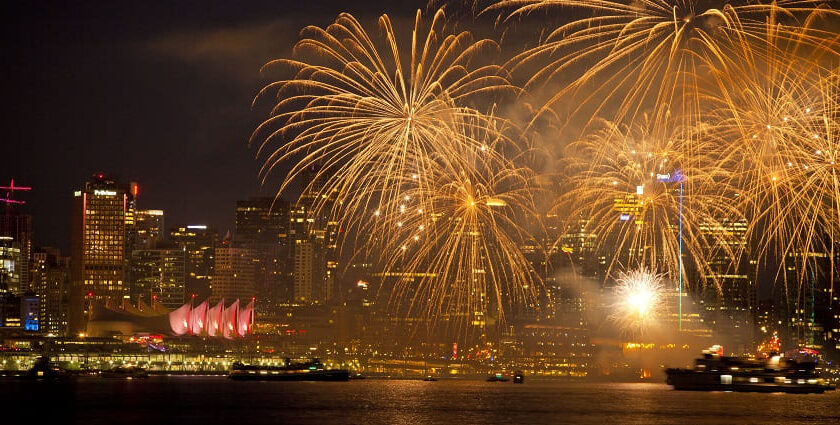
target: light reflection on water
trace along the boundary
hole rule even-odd
[[[525,384],[492,383],[476,380],[442,380],[437,382],[376,380],[372,379],[343,383],[293,382],[234,382],[221,377],[153,377],[145,380],[123,381],[84,379],[62,383],[41,383],[4,380],[0,384],[0,406],[8,408],[41,406],[32,412],[72,423],[129,425],[154,423],[207,424],[232,421],[236,423],[357,424],[404,424],[471,423],[494,424],[523,423],[574,423],[607,425],[631,423],[648,424],[670,423],[689,424],[726,423],[753,424],[782,423],[840,423],[840,391],[819,395],[808,395],[673,391],[665,384],[642,383],[636,384],[589,383],[527,380]]]

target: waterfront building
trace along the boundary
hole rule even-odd
[[[84,331],[91,304],[95,302],[119,302],[123,297],[128,295],[128,286],[126,280],[127,247],[126,232],[126,218],[130,202],[130,195],[126,189],[101,173],[90,178],[82,189],[74,192],[73,201],[71,236],[71,273],[72,287],[70,295],[69,323],[71,332],[80,333]]]
[[[527,324],[516,330],[519,335],[521,352],[516,360],[517,367],[521,368],[528,376],[559,376],[581,378],[585,377],[589,374],[592,362],[593,348],[590,342],[589,331],[583,328],[536,324]]]

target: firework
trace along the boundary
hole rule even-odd
[[[546,104],[549,108],[569,98],[577,98],[575,113],[586,107],[595,114],[608,113],[616,119],[635,120],[642,111],[651,110],[664,114],[668,110],[688,120],[698,120],[698,75],[710,68],[724,68],[740,58],[729,56],[731,46],[740,44],[743,40],[761,36],[767,20],[782,16],[791,24],[778,27],[783,37],[801,37],[799,23],[820,16],[838,14],[832,9],[823,7],[820,1],[796,0],[781,0],[766,4],[750,1],[652,0],[633,1],[587,0],[503,0],[494,2],[484,12],[503,11],[507,21],[525,17],[532,13],[556,9],[586,17],[562,23],[552,30],[543,42],[514,56],[509,65],[513,70],[540,67],[538,71],[527,74],[526,89],[532,89],[548,82],[562,80],[566,86],[555,93]],[[826,39],[836,37],[832,32],[813,29],[804,40],[821,47]],[[563,80],[568,75],[575,75],[571,80]]]
[[[612,312],[608,318],[614,322],[626,333],[637,335],[643,334],[658,321],[665,307],[664,284],[661,276],[644,269],[638,269],[632,271],[620,273],[617,278],[614,293],[616,301],[611,307]]]
[[[481,142],[462,136],[465,127],[495,128],[495,118],[469,106],[473,97],[511,90],[495,65],[480,65],[480,59],[498,48],[491,40],[473,41],[468,32],[448,33],[444,13],[439,9],[426,30],[418,10],[407,62],[388,15],[382,15],[379,20],[382,39],[372,38],[352,15],[342,14],[327,28],[306,27],[295,49],[296,60],[282,59],[269,62],[263,71],[279,68],[294,75],[269,84],[260,91],[255,102],[274,93],[276,103],[269,118],[254,131],[252,142],[260,141],[258,155],[265,158],[262,175],[267,178],[272,171],[288,168],[277,195],[285,193],[308,172],[313,173],[302,190],[312,201],[314,213],[335,216],[343,226],[345,217],[360,217],[370,210],[378,210],[385,214],[397,213],[388,209],[409,190],[426,187],[430,170],[444,163],[458,160],[462,145],[479,148]]]
[[[426,176],[428,187],[415,186],[405,192],[396,205],[388,209],[391,213],[374,212],[376,223],[360,220],[360,234],[374,235],[374,245],[386,251],[384,268],[397,277],[390,295],[390,305],[404,314],[429,318],[431,327],[445,320],[450,326],[464,328],[469,324],[482,328],[492,320],[504,321],[505,311],[515,304],[533,307],[540,281],[519,248],[531,236],[524,224],[534,217],[532,171],[494,154],[497,144],[487,143],[476,149],[465,149],[460,155],[467,168],[439,167]],[[387,227],[387,232],[373,233],[368,230]]]
[[[834,157],[837,147],[837,76],[833,70],[839,58],[824,49],[814,49],[811,45],[778,33],[776,24],[767,23],[764,38],[743,43],[736,54],[743,59],[739,65],[713,71],[711,77],[716,83],[705,98],[709,108],[707,116],[716,129],[708,135],[713,139],[714,162],[731,171],[732,180],[729,184],[738,191],[738,208],[743,211],[749,222],[748,238],[756,250],[753,254],[759,259],[774,258],[781,259],[776,272],[788,280],[788,274],[782,274],[788,259],[797,262],[798,280],[802,280],[806,271],[813,267],[812,252],[832,253],[837,232],[838,192],[835,183]],[[829,260],[833,267],[833,253]]]
[[[310,60],[278,60],[267,64],[293,70],[294,77],[267,84],[257,99],[274,92],[278,100],[270,118],[255,131],[253,140],[262,139],[260,152],[267,152],[263,175],[285,165],[291,169],[279,188],[283,194],[308,170],[313,170],[301,198],[310,202],[314,215],[325,215],[338,222],[347,236],[341,243],[358,255],[371,256],[384,266],[384,276],[399,276],[390,296],[393,309],[411,315],[420,314],[435,320],[449,318],[449,322],[484,321],[478,314],[494,308],[502,319],[504,307],[514,300],[528,297],[535,286],[522,255],[518,252],[519,228],[512,216],[528,210],[530,191],[527,173],[513,165],[507,156],[520,148],[504,135],[505,121],[472,106],[476,97],[486,103],[496,95],[514,91],[495,64],[480,65],[481,59],[498,47],[490,40],[473,41],[467,31],[448,35],[443,12],[438,10],[425,32],[419,10],[410,46],[410,61],[402,61],[403,46],[399,43],[387,14],[378,19],[384,38],[376,42],[351,15],[343,14],[326,29],[307,27],[295,55],[314,58]]]
[[[732,207],[731,194],[719,183],[728,181],[726,170],[685,155],[686,134],[683,129],[647,122],[630,127],[605,121],[601,129],[569,146],[565,185],[558,197],[557,211],[566,213],[570,220],[585,218],[582,232],[594,235],[596,255],[607,259],[607,275],[617,266],[628,268],[647,268],[661,270],[671,279],[677,280],[681,272],[686,278],[688,271],[682,264],[688,260],[701,279],[715,276],[709,272],[708,260],[719,252],[736,261],[741,252],[736,233],[732,231],[733,225],[742,221],[738,211]],[[576,232],[581,231],[575,226],[570,226]]]

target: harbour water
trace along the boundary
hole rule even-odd
[[[795,424],[840,424],[840,391],[809,395],[674,391],[668,385],[656,383],[593,383],[527,380],[524,385],[485,382],[480,380],[440,380],[436,382],[367,379],[347,382],[235,382],[219,376],[155,376],[146,379],[120,380],[81,378],[60,382],[31,382],[8,379],[0,380],[0,411],[10,412],[12,407],[38,424],[49,418],[63,423],[128,425],[133,424],[322,424],[474,424],[565,423],[611,425],[618,424]]]

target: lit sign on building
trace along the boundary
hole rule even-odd
[[[644,193],[644,185],[637,185],[636,188],[636,194],[639,195],[643,195]]]
[[[94,193],[95,195],[100,196],[116,196],[116,191],[104,190],[95,190]]]
[[[671,173],[665,174],[657,174],[656,177],[657,182],[664,183],[685,182],[685,177],[681,170],[677,169],[672,175]]]
[[[195,229],[206,230],[208,226],[204,225],[189,225],[188,224],[187,229]]]
[[[631,217],[630,214],[620,214],[620,218],[619,216],[620,221],[629,221]]]
[[[74,197],[79,197],[83,194],[82,193],[81,191],[74,191]]]

